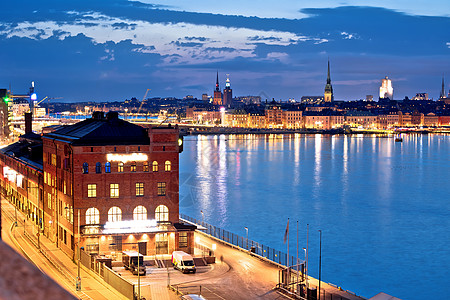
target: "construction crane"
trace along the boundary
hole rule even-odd
[[[147,89],[142,100],[139,108],[136,115],[137,115],[139,114],[144,102],[147,95],[150,90],[151,89]]]

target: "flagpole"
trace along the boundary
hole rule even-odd
[[[296,284],[297,288],[297,293],[298,291],[299,283],[298,285],[299,279],[299,236],[298,223],[298,219],[297,222],[297,280]]]
[[[308,289],[308,245],[309,229],[309,224],[307,224],[307,236],[306,255],[305,270],[306,278],[305,276],[306,280],[306,286]]]

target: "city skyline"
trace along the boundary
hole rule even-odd
[[[377,95],[381,80],[387,76],[392,80],[396,99],[411,98],[417,93],[428,93],[435,101],[439,98],[443,73],[450,68],[450,39],[443,28],[448,28],[450,18],[445,14],[447,2],[433,1],[441,10],[426,8],[414,2],[401,10],[401,3],[395,4],[379,3],[385,7],[376,7],[369,1],[363,6],[342,6],[331,1],[319,5],[304,2],[302,7],[292,1],[283,1],[293,9],[276,8],[266,0],[255,11],[246,3],[229,3],[229,10],[202,1],[188,6],[178,1],[133,1],[116,0],[105,6],[99,1],[64,3],[43,2],[38,4],[28,1],[7,4],[0,23],[0,39],[4,45],[0,58],[6,70],[0,76],[0,85],[5,89],[11,84],[14,93],[25,93],[31,82],[35,80],[39,97],[63,97],[62,101],[114,101],[134,97],[140,99],[147,88],[151,89],[148,97],[183,97],[190,94],[200,98],[203,93],[212,94],[218,69],[220,86],[225,87],[226,74],[230,74],[231,87],[235,96],[264,94],[277,100],[295,98],[298,102],[302,96],[322,95],[327,75],[327,59],[330,59],[335,100],[364,99],[366,95]],[[445,89],[450,87],[447,73]]]

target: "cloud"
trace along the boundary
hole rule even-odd
[[[41,40],[55,36],[62,40],[68,37],[82,34],[91,39],[94,44],[104,44],[108,42],[118,43],[124,41],[128,41],[137,46],[133,51],[143,53],[152,53],[161,55],[165,64],[193,64],[217,62],[234,59],[238,57],[251,58],[257,57],[256,48],[261,45],[272,46],[288,46],[309,41],[318,44],[328,41],[327,40],[315,37],[313,38],[286,31],[270,30],[260,30],[256,29],[194,24],[181,22],[177,23],[155,23],[108,16],[95,12],[76,13],[72,11],[67,14],[78,16],[75,21],[58,22],[54,21],[21,22],[16,25],[6,25],[6,29],[0,32],[8,38],[17,37]],[[107,56],[110,61],[111,56]]]
[[[339,33],[343,36],[344,36],[344,39],[359,39],[359,37],[355,34],[348,33],[344,31],[344,32]]]
[[[449,49],[450,47],[450,42],[447,42],[446,44]]]
[[[271,52],[267,54],[267,59],[270,60],[277,60],[283,63],[289,63],[289,56],[287,53],[277,52]]]
[[[114,50],[106,49],[105,50],[106,55],[101,57],[100,56],[100,60],[114,61],[115,59]]]

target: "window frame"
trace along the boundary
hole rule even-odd
[[[88,184],[87,187],[87,194],[88,198],[96,198],[96,186],[98,185],[94,184]]]
[[[119,198],[120,196],[120,188],[119,183],[110,183],[110,198]]]

